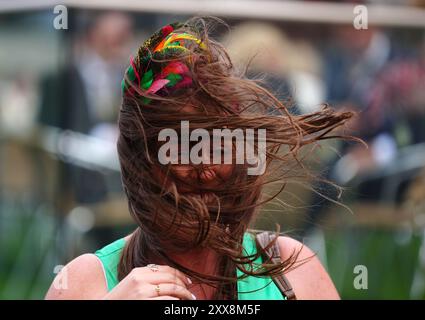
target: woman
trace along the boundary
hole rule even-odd
[[[144,42],[130,62],[122,83],[123,101],[120,109],[118,150],[124,190],[128,199],[129,210],[137,224],[137,229],[131,234],[107,246],[93,254],[86,254],[76,258],[65,267],[68,287],[60,290],[53,283],[45,299],[279,299],[294,298],[294,294],[287,296],[273,280],[284,274],[298,299],[338,299],[338,294],[326,271],[312,251],[295,240],[285,236],[271,237],[266,249],[255,241],[254,234],[248,230],[258,212],[260,206],[276,197],[291,178],[304,179],[310,177],[298,156],[298,150],[303,146],[329,137],[329,132],[343,124],[351,117],[352,113],[337,113],[328,108],[316,113],[302,116],[292,116],[283,104],[254,80],[248,79],[232,63],[223,46],[208,37],[209,27],[204,18],[193,18],[184,23],[174,23],[164,26]],[[217,135],[215,129],[227,129],[231,132],[245,133],[245,145],[220,139],[218,144],[210,143]],[[193,131],[200,128],[194,140],[183,132],[183,123]],[[274,186],[272,195],[263,192],[263,187],[270,184]],[[267,249],[277,244],[273,261]],[[262,170],[252,173],[255,165]],[[230,153],[230,161],[223,161]],[[244,161],[236,160],[241,154]],[[253,132],[250,141],[247,133]]]

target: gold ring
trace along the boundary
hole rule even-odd
[[[159,285],[156,285],[155,290],[156,291],[158,296],[160,296],[160,289]]]
[[[158,265],[154,264],[148,264],[147,266],[152,272],[156,272],[159,271]]]

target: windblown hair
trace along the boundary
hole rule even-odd
[[[267,260],[260,266],[254,266],[253,261],[264,253],[260,250],[254,255],[245,255],[242,246],[243,235],[255,219],[260,207],[277,196],[283,189],[289,176],[293,176],[294,165],[303,168],[299,151],[303,146],[316,143],[321,140],[338,137],[330,133],[352,117],[352,112],[337,112],[326,106],[321,111],[304,115],[292,115],[284,104],[255,80],[247,78],[246,70],[238,70],[232,62],[223,45],[209,37],[211,25],[205,18],[195,17],[181,24],[174,24],[175,32],[184,32],[200,39],[200,43],[185,44],[188,50],[158,55],[146,46],[139,50],[132,63],[133,71],[126,74],[123,84],[124,93],[119,118],[119,131],[118,150],[121,167],[123,187],[128,199],[129,211],[137,224],[137,228],[126,245],[118,267],[119,279],[123,279],[135,267],[145,266],[150,262],[148,257],[156,257],[187,274],[197,281],[218,287],[215,299],[237,299],[235,269],[239,268],[245,275],[271,276],[287,271],[296,266],[297,253],[279,265],[273,265]],[[230,178],[225,180],[216,188],[207,188],[199,181],[190,186],[197,190],[214,194],[216,200],[215,204],[204,202],[201,196],[179,192],[179,186],[187,183],[173,173],[172,165],[160,165],[158,158],[159,143],[158,136],[161,129],[170,128],[179,131],[182,119],[190,122],[190,129],[203,128],[210,131],[214,128],[267,129],[266,168],[264,175],[247,175],[248,164],[235,164]],[[191,84],[172,90],[165,88],[149,92],[135,82],[135,78],[143,80],[145,63],[160,72],[162,66],[174,61],[184,61],[192,78]],[[202,274],[186,268],[169,257],[166,253],[187,251],[194,248],[209,248],[216,252],[220,258],[219,265],[219,275]],[[262,191],[267,184],[278,186],[274,194],[265,196]],[[202,165],[192,165],[195,172],[202,170]],[[159,179],[158,171],[167,179]],[[310,176],[307,171],[299,178]],[[190,112],[183,107],[193,106]],[[150,61],[146,60],[148,50]]]

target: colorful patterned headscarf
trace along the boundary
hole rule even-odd
[[[151,94],[166,95],[178,89],[192,85],[192,78],[188,66],[185,62],[185,59],[192,59],[189,51],[188,46],[195,44],[199,49],[206,49],[205,44],[199,39],[193,35],[183,31],[175,31],[185,25],[180,22],[174,22],[163,27],[157,31],[147,40],[143,44],[138,50],[136,57],[130,57],[130,65],[127,69],[122,84],[122,92],[124,97],[128,95],[135,96],[136,94],[135,86],[147,94]],[[142,101],[145,104],[149,104],[152,100],[143,96]],[[181,56],[186,57],[181,59],[175,59],[171,61],[157,61],[160,60],[176,58]]]

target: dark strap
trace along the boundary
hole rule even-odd
[[[282,274],[272,277],[273,280],[279,289],[285,297],[289,300],[296,300],[295,294],[287,278],[284,274]],[[271,259],[272,263],[276,264],[281,263],[280,252],[277,240],[272,247],[265,251],[267,257],[263,257],[263,259]],[[260,233],[256,235],[258,245],[263,249],[275,238],[275,235],[267,231]]]

